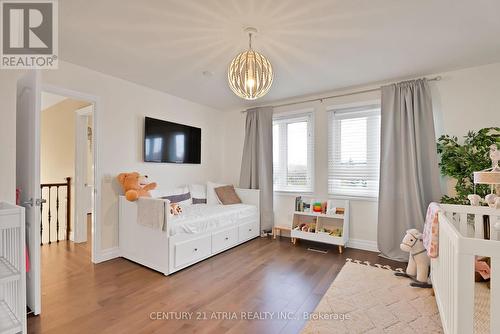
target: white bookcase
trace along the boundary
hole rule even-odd
[[[343,209],[343,214],[329,213],[317,213],[310,210],[304,212],[298,211],[294,211],[291,231],[292,242],[294,242],[298,239],[302,239],[329,244],[338,245],[340,254],[342,252],[349,239],[349,200],[329,200],[332,206]],[[301,230],[301,225],[310,226],[314,226],[314,232]]]
[[[0,334],[27,333],[26,320],[26,270],[25,247],[25,217],[24,208],[3,202],[0,202]]]

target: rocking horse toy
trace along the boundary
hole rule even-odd
[[[407,277],[413,280],[409,285],[413,287],[426,288],[430,288],[433,286],[428,283],[428,279],[430,263],[430,259],[428,256],[422,240],[422,233],[415,229],[411,229],[406,232],[405,238],[404,237],[400,246],[400,249],[410,254],[406,273],[401,272],[395,273],[396,276]]]

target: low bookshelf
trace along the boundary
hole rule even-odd
[[[338,245],[340,254],[343,250],[346,245],[349,237],[349,200],[327,200],[328,205],[327,209],[323,208],[322,212],[313,212],[313,204],[314,200],[312,200],[310,205],[303,209],[303,206],[299,207],[305,211],[294,211],[291,232],[292,240],[302,239],[329,244]]]

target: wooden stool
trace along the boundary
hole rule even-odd
[[[273,229],[273,239],[276,239],[278,235],[281,237],[281,231],[291,231],[291,229],[290,227],[280,226],[274,226]],[[291,241],[294,245],[296,241],[295,238],[291,238]]]

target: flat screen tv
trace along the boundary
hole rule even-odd
[[[196,164],[201,164],[201,129],[181,124],[145,117],[144,161],[147,162],[175,163]]]

